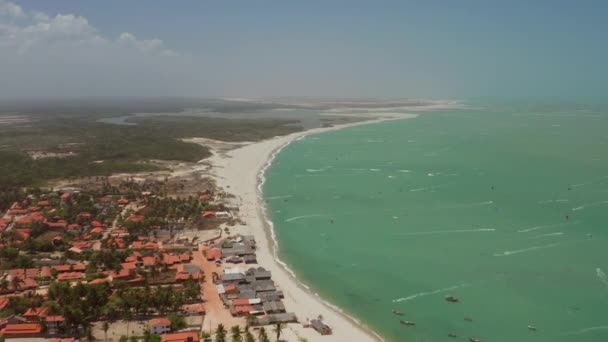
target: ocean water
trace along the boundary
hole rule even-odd
[[[268,170],[263,191],[280,246],[280,256],[310,288],[391,341],[450,341],[449,332],[458,335],[458,341],[476,337],[484,341],[608,341],[608,214],[608,107],[573,103],[494,103],[469,103],[474,109],[424,113],[417,118],[361,126],[307,137],[285,147]],[[417,322],[415,327],[399,324],[401,319]],[[458,296],[459,303],[446,302],[445,296]],[[393,315],[392,310],[404,312],[404,316]]]

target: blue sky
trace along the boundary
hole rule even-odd
[[[607,75],[608,45],[605,41],[608,30],[608,1],[254,1],[136,1],[0,0],[0,72],[8,76],[0,79],[0,92],[5,96],[156,95],[210,96],[331,96],[467,98],[481,96],[531,96],[604,95]]]

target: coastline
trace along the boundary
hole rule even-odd
[[[369,120],[302,131],[250,144],[219,154],[215,153],[209,160],[212,165],[212,175],[219,187],[236,196],[234,205],[239,207],[239,216],[244,223],[230,228],[233,233],[253,235],[258,243],[257,259],[260,265],[271,271],[278,286],[285,294],[285,305],[288,311],[295,312],[301,322],[323,315],[323,320],[333,328],[333,335],[322,336],[312,329],[306,329],[300,324],[289,324],[283,335],[290,341],[295,341],[299,338],[305,338],[309,341],[383,341],[382,337],[334,305],[312,292],[308,286],[300,281],[295,273],[278,256],[279,247],[272,222],[267,218],[262,189],[265,179],[265,172],[271,165],[278,153],[292,142],[307,136],[361,125],[365,125],[387,121],[414,118],[416,114],[402,114],[385,116],[381,113]]]

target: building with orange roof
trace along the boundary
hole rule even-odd
[[[148,324],[150,331],[150,333],[155,334],[157,335],[166,333],[171,331],[171,322],[169,319],[165,318],[156,318],[149,321]]]
[[[72,280],[81,279],[85,278],[85,274],[81,272],[66,272],[64,273],[60,273],[57,277],[58,280]]]
[[[45,224],[51,229],[65,229],[67,226],[67,222],[64,220],[59,220],[56,222],[51,222],[45,221]]]
[[[48,200],[40,200],[42,201],[38,201],[37,205],[41,207],[47,206],[51,205],[50,204]]]
[[[211,217],[215,217],[216,213],[215,211],[204,211],[202,214],[203,217],[207,218]]]
[[[96,220],[92,222],[91,221],[91,226],[96,227],[102,227],[104,226],[103,223],[100,222]]]
[[[51,266],[51,268],[59,272],[81,271],[86,271],[86,265],[79,263],[77,264],[69,264],[55,265]]]
[[[67,229],[72,230],[80,229],[81,227],[81,225],[76,223],[72,223],[74,224],[69,224],[67,227]]]
[[[205,313],[206,311],[204,304],[200,303],[196,303],[198,304],[191,304],[183,305],[182,307],[182,311],[187,314],[190,315],[201,315]]]
[[[7,324],[6,327],[1,330],[0,329],[0,333],[6,337],[25,337],[42,334],[42,328],[40,324],[36,323],[27,323],[25,324]]]
[[[9,303],[9,297],[4,296],[0,296],[0,311],[4,309]]]
[[[206,251],[206,256],[207,260],[211,261],[221,259],[222,257],[222,253],[221,249],[215,248],[213,248]]]
[[[199,332],[182,332],[180,333],[170,333],[162,334],[161,337],[161,342],[200,342]]]
[[[101,227],[97,227],[93,228],[90,232],[94,234],[100,234],[104,232],[104,229]]]
[[[144,215],[132,214],[127,219],[128,221],[135,222],[140,222],[144,221],[145,217]]]
[[[20,229],[15,229],[15,233],[16,232],[21,236],[23,240],[27,240],[30,236],[31,232],[31,229],[29,228],[18,228]]]
[[[36,308],[31,308],[27,309],[25,313],[22,316],[26,318],[29,321],[37,321],[46,318],[47,316],[48,309],[43,307],[40,307]]]

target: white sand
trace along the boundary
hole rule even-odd
[[[240,209],[239,216],[246,224],[230,228],[233,232],[255,236],[258,247],[257,256],[258,263],[272,272],[272,277],[285,294],[285,305],[288,312],[295,312],[301,323],[322,315],[325,322],[333,328],[333,335],[322,336],[312,329],[304,329],[301,324],[290,324],[283,334],[288,341],[298,341],[298,337],[303,337],[310,341],[377,341],[382,339],[362,326],[353,319],[326,304],[317,296],[313,294],[297,281],[294,274],[282,265],[275,255],[276,248],[272,231],[263,215],[263,203],[258,187],[261,173],[280,149],[293,140],[311,134],[325,132],[342,128],[388,120],[411,118],[417,115],[401,114],[381,117],[373,120],[310,130],[247,145],[230,151],[215,155],[210,158],[218,185],[236,196],[235,203]]]

